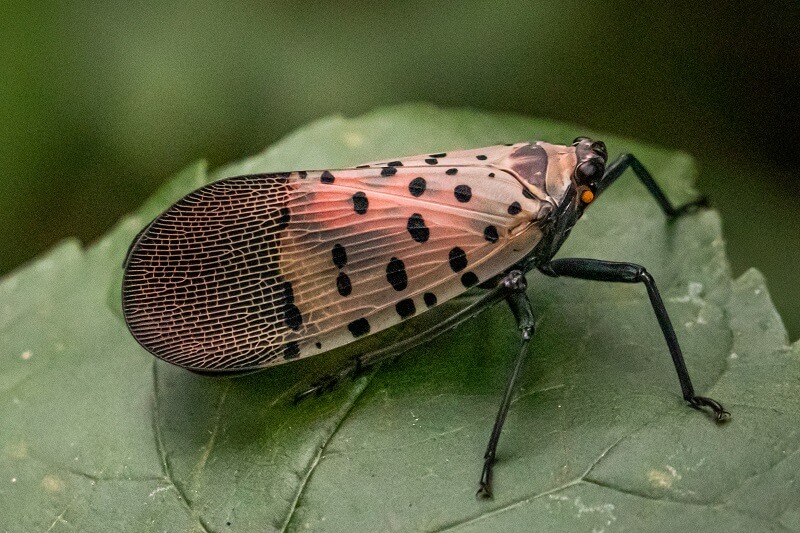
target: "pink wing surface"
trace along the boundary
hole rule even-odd
[[[516,176],[498,166],[513,148],[498,147],[444,154],[433,154],[339,170],[299,172],[233,177],[212,183],[184,197],[149,225],[130,248],[123,285],[123,310],[133,336],[154,355],[175,364],[199,371],[237,371],[261,368],[327,351],[392,326],[448,300],[507,269],[531,250],[542,236],[536,221],[551,206],[530,194],[523,194],[523,185]]]

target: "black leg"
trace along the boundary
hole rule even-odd
[[[527,284],[524,275],[519,271],[513,271],[502,281],[511,292],[506,299],[517,321],[521,339],[519,351],[513,369],[506,386],[503,399],[495,420],[484,458],[484,464],[479,484],[478,497],[485,498],[492,498],[492,471],[495,460],[498,441],[510,406],[513,393],[526,355],[529,342],[534,332],[535,324],[534,312],[526,293]]]
[[[678,217],[699,207],[703,207],[708,205],[708,199],[703,197],[691,202],[675,207],[669,200],[651,175],[636,157],[631,154],[624,154],[608,166],[604,175],[599,181],[597,185],[597,193],[601,192],[605,189],[625,172],[630,167],[635,174],[659,204],[663,211],[670,219]]]
[[[677,338],[662,299],[653,278],[642,266],[630,263],[622,263],[590,259],[571,258],[554,260],[538,267],[542,273],[555,277],[563,276],[590,280],[616,282],[636,283],[640,282],[644,284],[670,352],[680,383],[684,399],[693,407],[700,409],[707,406],[713,413],[716,421],[720,422],[729,419],[730,415],[718,401],[695,394]]]

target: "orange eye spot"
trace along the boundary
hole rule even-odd
[[[590,204],[594,199],[594,193],[590,190],[586,189],[581,195],[581,201],[586,204]]]

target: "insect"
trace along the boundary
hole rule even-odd
[[[536,269],[548,276],[644,284],[677,372],[684,399],[695,408],[709,410],[718,422],[731,416],[717,401],[695,394],[674,329],[652,276],[641,265],[580,258],[552,259],[586,208],[627,169],[631,169],[671,219],[705,204],[702,199],[675,208],[639,160],[627,153],[609,165],[605,143],[580,136],[570,146],[533,142],[408,157],[337,170],[301,171],[230,177],[205,186],[185,196],[144,228],[132,243],[124,264],[122,299],[125,319],[134,338],[156,357],[196,372],[218,374],[249,372],[328,351],[400,323],[479,285],[489,288],[478,302],[396,346],[357,356],[331,382],[447,330],[500,300],[506,300],[517,320],[521,342],[487,446],[477,494],[491,497],[492,473],[499,438],[535,326],[534,309],[526,294],[526,272]]]

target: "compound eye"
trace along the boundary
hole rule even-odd
[[[601,176],[604,169],[602,164],[595,159],[590,159],[581,163],[576,170],[576,179],[579,183],[587,185],[596,181]]]

